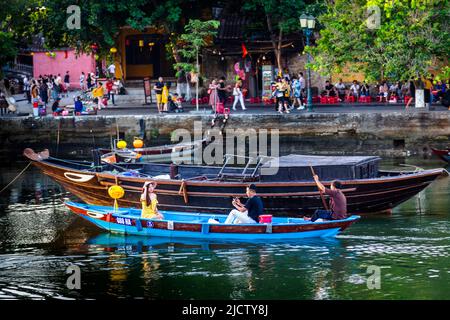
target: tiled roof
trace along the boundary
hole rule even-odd
[[[239,40],[243,39],[244,34],[243,33],[244,27],[248,21],[245,17],[237,15],[233,15],[222,19],[220,19],[220,25],[218,34],[217,38],[221,40]]]

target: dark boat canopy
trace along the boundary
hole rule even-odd
[[[287,156],[283,156],[266,162],[261,168],[278,167],[278,172],[275,174],[264,175],[264,170],[261,171],[261,181],[312,181],[312,176],[311,165],[321,180],[330,180],[339,179],[346,180],[357,179],[376,178],[378,175],[378,167],[381,157],[371,156],[324,156],[296,155],[292,154]]]

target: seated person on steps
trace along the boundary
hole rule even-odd
[[[246,188],[246,192],[248,199],[244,206],[239,199],[235,198],[232,203],[236,209],[232,210],[225,221],[226,224],[236,224],[240,223],[249,224],[258,223],[259,219],[259,216],[263,214],[263,205],[262,201],[260,197],[256,195],[256,185],[252,184]]]
[[[319,209],[315,212],[311,218],[305,218],[305,220],[310,220],[313,222],[320,218],[330,220],[339,220],[347,218],[347,204],[346,197],[340,189],[342,189],[342,185],[340,181],[336,180],[331,183],[331,188],[329,189],[324,186],[319,180],[318,175],[313,175],[314,179],[320,191],[330,196],[330,210],[323,210]]]
[[[142,204],[142,210],[141,217],[149,219],[164,219],[164,216],[158,211],[157,207],[158,203],[156,194],[153,192],[156,186],[156,182],[145,182],[143,188],[143,192],[142,192],[140,200]]]

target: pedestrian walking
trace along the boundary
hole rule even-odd
[[[242,110],[246,110],[246,108],[244,102],[243,94],[241,88],[242,84],[241,80],[237,80],[233,89],[234,102],[233,105],[233,110],[236,110],[236,106],[238,102],[240,103]]]
[[[98,86],[97,87],[93,89],[92,94],[94,99],[98,99],[98,103],[97,101],[98,106],[98,110],[101,110],[102,107],[106,109],[106,107],[103,102],[104,91],[103,87],[102,82],[98,82]]]
[[[80,88],[82,91],[86,90],[85,85],[85,74],[86,73],[82,72],[79,79],[80,83]]]
[[[157,82],[156,82],[154,86],[154,90],[156,95],[157,108],[159,113],[163,112],[162,111],[162,93],[164,85],[162,77],[159,77]]]
[[[210,104],[212,108],[212,112],[215,113],[217,109],[217,103],[219,102],[218,91],[218,84],[216,79],[213,79],[213,80],[209,86],[208,92],[209,96],[209,106]]]

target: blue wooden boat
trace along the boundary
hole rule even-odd
[[[315,237],[333,237],[359,219],[359,216],[351,216],[347,219],[330,221],[312,222],[300,218],[278,217],[273,217],[271,224],[225,224],[226,215],[217,214],[189,213],[169,211],[161,211],[165,218],[164,220],[141,218],[141,210],[130,208],[116,210],[112,207],[91,205],[71,202],[64,203],[71,211],[102,229],[112,232],[126,234],[161,237],[198,239],[251,241],[258,240],[288,240]],[[220,223],[208,223],[209,219],[216,219]]]

